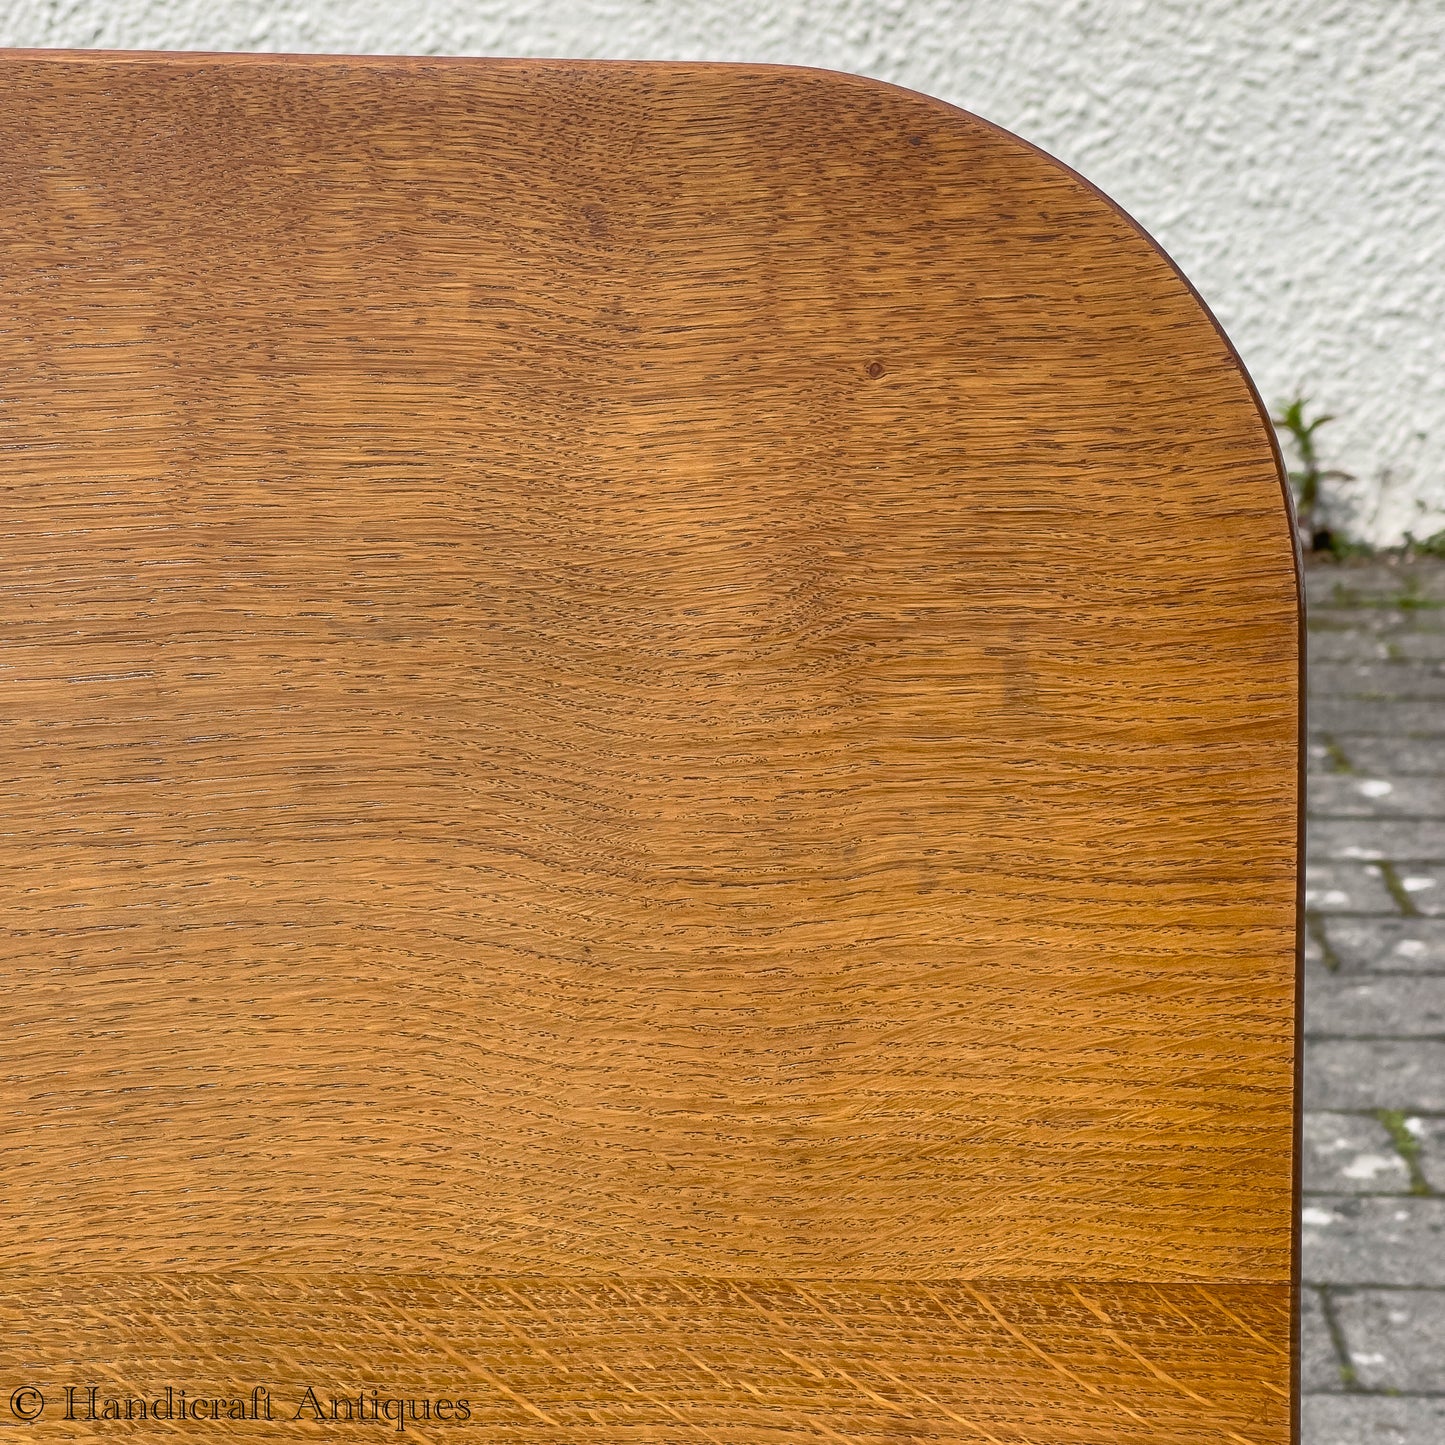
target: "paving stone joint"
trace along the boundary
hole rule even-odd
[[[1302,1230],[1302,1443],[1311,1445],[1445,1445],[1445,561],[1421,559],[1346,565],[1318,562],[1307,567],[1309,676],[1304,1058],[1305,1064]]]

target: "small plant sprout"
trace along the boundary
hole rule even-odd
[[[1410,529],[1404,532],[1407,555],[1421,555],[1445,559],[1445,528],[1431,532],[1422,538],[1416,537]],[[1424,518],[1429,514],[1430,510],[1424,501],[1417,499],[1415,504],[1417,512]]]
[[[1285,407],[1280,415],[1271,418],[1275,427],[1288,435],[1299,462],[1298,470],[1289,470],[1288,477],[1296,495],[1296,512],[1299,531],[1304,545],[1312,550],[1341,554],[1349,549],[1349,544],[1327,523],[1328,511],[1323,494],[1323,484],[1328,480],[1352,480],[1347,472],[1321,469],[1315,441],[1315,431],[1335,417],[1326,413],[1308,420],[1306,413],[1308,398],[1298,397]]]

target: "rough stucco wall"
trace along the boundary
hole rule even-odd
[[[939,96],[1007,127],[1068,162],[1116,199],[1160,240],[1216,311],[1271,406],[1302,392],[1339,418],[1318,433],[1325,464],[1354,473],[1335,516],[1378,544],[1445,530],[1445,21],[1439,0],[1353,0],[1311,7],[1281,0],[501,0],[69,0],[0,0],[0,44],[24,46],[742,60],[814,65],[871,75]]]

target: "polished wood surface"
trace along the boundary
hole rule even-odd
[[[1287,1439],[1289,1291],[1275,1286],[734,1279],[520,1279],[390,1274],[291,1277],[275,1270],[230,1277],[183,1273],[100,1280],[62,1275],[11,1282],[0,1297],[9,1388],[14,1381],[45,1380],[46,1412],[32,1429],[114,1436],[106,1401],[122,1421],[147,1409],[145,1430],[173,1430],[183,1390],[194,1429],[264,1430],[264,1438],[316,1439],[319,1421],[385,1422],[404,1412],[407,1437],[444,1440],[457,1428],[492,1440],[600,1442],[695,1440],[972,1441],[1062,1445],[1083,1441],[1271,1441]]]
[[[0,1345],[0,1380],[220,1388],[233,1366],[274,1389],[468,1384],[474,1429],[501,1439],[1284,1440],[1289,1436],[1299,703],[1296,576],[1273,441],[1239,363],[1179,274],[1118,210],[1054,161],[942,103],[851,76],[762,66],[9,53],[0,60],[0,484],[4,1069],[6,1307],[29,1326]]]

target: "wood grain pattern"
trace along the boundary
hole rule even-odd
[[[456,1429],[494,1441],[793,1440],[994,1442],[998,1445],[1072,1445],[1081,1441],[1225,1441],[1248,1445],[1287,1438],[1289,1288],[1277,1286],[723,1280],[557,1280],[359,1275],[296,1281],[274,1272],[230,1277],[191,1273],[127,1280],[63,1276],[11,1284],[0,1307],[11,1377],[41,1390],[48,1408],[33,1430],[98,1439],[130,1427],[103,1418],[107,1399],[149,1411],[142,1431],[264,1431],[264,1438],[305,1439],[346,1427],[346,1408],[396,1434],[380,1402],[405,1400],[405,1436],[446,1440]],[[235,1405],[249,1415],[257,1383],[266,1386],[270,1422],[255,1397],[256,1424],[231,1423]],[[433,1417],[436,1401],[466,1401],[468,1416]],[[182,1388],[199,1418],[175,1420]]]
[[[1295,568],[1273,444],[1238,362],[1180,276],[1115,207],[1022,142],[940,103],[858,78],[773,67],[9,53],[0,119],[0,682],[4,1031],[0,1126],[11,1160],[0,1212],[12,1307],[36,1323],[11,1363],[126,1370],[246,1357],[292,1385],[330,1318],[333,1375],[405,1365],[419,1383],[543,1341],[578,1361],[516,1355],[518,1414],[495,1389],[474,1425],[505,1437],[1277,1441],[1288,1437],[1292,1220],[1299,670]],[[793,1335],[814,1340],[819,1363],[778,1363]]]

